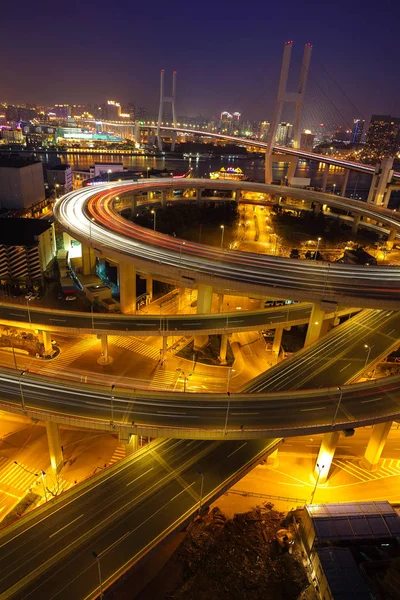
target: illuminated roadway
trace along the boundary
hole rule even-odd
[[[54,209],[55,216],[65,230],[76,239],[93,247],[98,255],[121,261],[130,261],[140,270],[154,274],[167,274],[183,286],[205,283],[248,293],[307,301],[326,299],[350,306],[381,308],[399,308],[400,288],[400,270],[395,267],[358,266],[316,261],[296,260],[274,256],[221,249],[185,241],[141,227],[123,218],[113,206],[115,196],[130,192],[193,188],[206,188],[227,190],[238,189],[291,197],[334,206],[378,220],[388,229],[400,230],[400,223],[397,213],[381,207],[308,190],[244,182],[218,182],[199,179],[190,180],[160,180],[156,181],[94,186],[70,193],[59,200]]]

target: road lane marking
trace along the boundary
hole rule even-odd
[[[49,321],[58,322],[66,322],[66,319],[59,319],[53,318],[49,318]]]
[[[202,323],[200,322],[196,322],[192,323],[182,323],[182,325],[192,326],[197,325],[202,325]]]
[[[148,473],[153,470],[153,467],[152,467],[146,471],[130,482],[126,484],[126,487],[132,485],[133,483],[137,481]]]
[[[158,414],[169,415],[187,415],[187,413],[185,412],[175,412],[161,411],[157,411]]]
[[[243,413],[237,412],[231,412],[230,414],[233,416],[238,416],[253,415],[257,415],[260,413],[256,412],[241,412]]]
[[[235,323],[239,323],[244,322],[244,319],[240,320],[238,320],[230,319],[229,322],[230,324]]]
[[[26,315],[26,313],[20,314],[14,313],[10,313],[10,316],[23,317],[27,316]]]
[[[83,514],[76,518],[72,521],[68,523],[60,529],[58,530],[54,533],[49,536],[49,538],[51,538],[58,534],[63,530],[68,527],[75,522],[84,516]]]
[[[322,410],[326,409],[328,407],[324,406],[323,407],[309,408],[304,409],[300,409],[301,412],[311,411]]]
[[[347,365],[340,370],[340,372],[344,371],[346,369],[350,366],[351,366],[351,363],[347,363],[349,364]]]
[[[369,403],[378,401],[384,399],[381,397],[379,398],[378,398],[367,400],[361,401],[361,403]]]
[[[243,447],[248,444],[246,443],[248,442],[244,442],[244,443],[231,453],[227,456],[227,458],[231,457],[233,455]]]

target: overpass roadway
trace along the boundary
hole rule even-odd
[[[279,439],[219,442],[176,440],[159,440],[74,488],[0,531],[0,599],[27,600],[50,598],[65,599],[94,599],[100,595],[98,568],[93,551],[99,556],[104,589],[160,542],[192,520],[199,508],[202,495],[202,506],[209,505],[267,455],[280,443]]]
[[[375,166],[355,162],[344,159],[335,158],[331,156],[317,154],[300,149],[290,148],[284,146],[274,145],[273,150],[279,152],[303,159],[320,162],[339,167],[356,171],[362,173],[373,175],[375,172]],[[225,140],[235,144],[254,147],[264,150],[268,149],[268,143],[257,140],[235,136],[209,132],[202,130],[196,130],[189,128],[166,126],[162,125],[159,129],[173,132]],[[143,125],[144,129],[157,129],[158,125]],[[394,172],[393,178],[396,180],[400,179],[400,172]]]
[[[142,391],[124,387],[116,381],[114,389],[103,386],[71,383],[68,379],[44,377],[27,372],[21,377],[11,369],[0,369],[0,390],[3,410],[22,413],[24,408],[28,416],[86,428],[120,432],[125,439],[131,433],[154,437],[220,439],[232,439],[292,436],[360,426],[397,418],[400,414],[400,377],[393,377],[361,384],[347,385],[359,377],[368,365],[371,369],[380,359],[398,347],[400,335],[400,314],[392,311],[379,311],[365,310],[333,330],[326,336],[264,373],[236,393],[232,395]],[[342,386],[343,395],[338,406],[341,393],[337,386]]]
[[[60,199],[54,208],[55,216],[65,230],[78,240],[93,247],[97,254],[117,261],[130,262],[139,269],[155,275],[164,274],[175,279],[181,286],[189,287],[199,283],[203,283],[240,291],[245,290],[250,295],[262,295],[314,302],[321,299],[333,301],[345,306],[384,308],[400,308],[400,273],[397,267],[360,266],[300,260],[236,251],[225,250],[181,240],[146,229],[124,219],[113,207],[115,196],[134,191],[161,190],[189,187],[220,189],[237,189],[278,195],[287,195],[315,202],[331,204],[363,215],[367,218],[377,220],[390,229],[400,230],[397,213],[364,203],[307,190],[244,182],[238,183],[191,180],[166,180],[120,184],[102,185],[73,192]]]
[[[298,325],[308,323],[311,312],[311,304],[295,304],[255,311],[247,311],[211,314],[165,315],[130,315],[94,313],[49,309],[16,304],[0,303],[0,321],[17,326],[23,325],[29,328],[71,333],[76,335],[98,333],[113,335],[157,336],[180,335],[191,335],[201,330],[204,334],[209,334],[251,331],[267,328],[274,328],[278,325]],[[328,319],[334,316],[342,316],[358,309],[339,309],[334,313],[324,313],[324,319]]]

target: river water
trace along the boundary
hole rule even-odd
[[[259,182],[264,182],[264,158],[247,158],[239,159],[226,156],[199,160],[173,158],[126,156],[107,154],[86,154],[59,155],[61,162],[70,164],[73,169],[87,169],[96,162],[122,162],[124,166],[129,169],[147,171],[148,167],[158,169],[168,169],[185,172],[192,167],[192,177],[208,177],[210,172],[217,171],[223,166],[240,167],[251,180]],[[371,176],[351,172],[347,188],[347,196],[366,199],[371,180]],[[311,185],[322,186],[323,168],[317,162],[310,163],[300,161],[295,176],[311,178]],[[337,168],[331,168],[328,177],[327,192],[340,191],[344,175],[344,170]],[[274,180],[282,180],[286,173],[286,167],[282,164],[275,163],[273,169]],[[42,161],[52,161],[52,155],[42,155]]]

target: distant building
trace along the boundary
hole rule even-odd
[[[42,163],[30,158],[2,156],[0,159],[0,207],[12,210],[18,210],[28,208],[45,200],[45,192]]]
[[[355,249],[345,249],[344,254],[337,262],[348,264],[359,265],[377,265],[376,259],[362,248],[363,247],[359,247]]]
[[[53,111],[57,119],[62,120],[68,120],[70,111],[69,110],[69,105],[65,104],[56,104],[53,109]]]
[[[71,142],[80,142],[84,141],[88,142],[97,141],[102,142],[119,143],[123,141],[122,137],[112,132],[106,132],[96,133],[80,127],[59,127],[55,134],[55,141],[58,142],[64,140]]]
[[[90,167],[90,178],[98,177],[99,176],[105,174],[109,172],[123,172],[124,168],[122,163],[103,163],[99,162]]]
[[[107,119],[112,120],[119,120],[121,112],[121,107],[120,103],[113,100],[109,100],[108,102],[107,100],[107,108],[106,106],[107,114]]]
[[[37,219],[0,218],[0,280],[2,285],[10,284],[17,285],[21,287],[37,285],[41,284],[44,271],[48,268],[55,255],[55,239],[54,226],[47,220]]]
[[[363,136],[365,124],[365,120],[361,119],[354,119],[354,124],[352,134],[351,142],[355,144],[360,144],[363,140]]]
[[[266,121],[264,121],[261,123],[260,132],[260,140],[263,141],[267,141],[269,129],[270,129],[270,122]]]
[[[314,134],[309,130],[304,130],[301,134],[300,144],[300,148],[307,151],[311,152],[313,150],[315,138]]]
[[[6,128],[2,128],[0,131],[0,139],[4,141],[4,143],[17,143],[21,144],[24,140],[23,133],[21,129],[20,128],[12,129]]]
[[[287,146],[292,141],[292,137],[293,125],[287,122],[283,122],[278,125],[275,141],[277,145]]]
[[[61,164],[63,165],[53,165],[48,167],[46,171],[47,177],[48,188],[52,190],[56,190],[57,196],[66,193],[72,189],[72,170],[70,165]]]
[[[379,158],[386,157],[394,157],[400,149],[400,118],[396,118],[389,115],[372,115],[370,124],[368,130],[366,142],[367,150]]]

